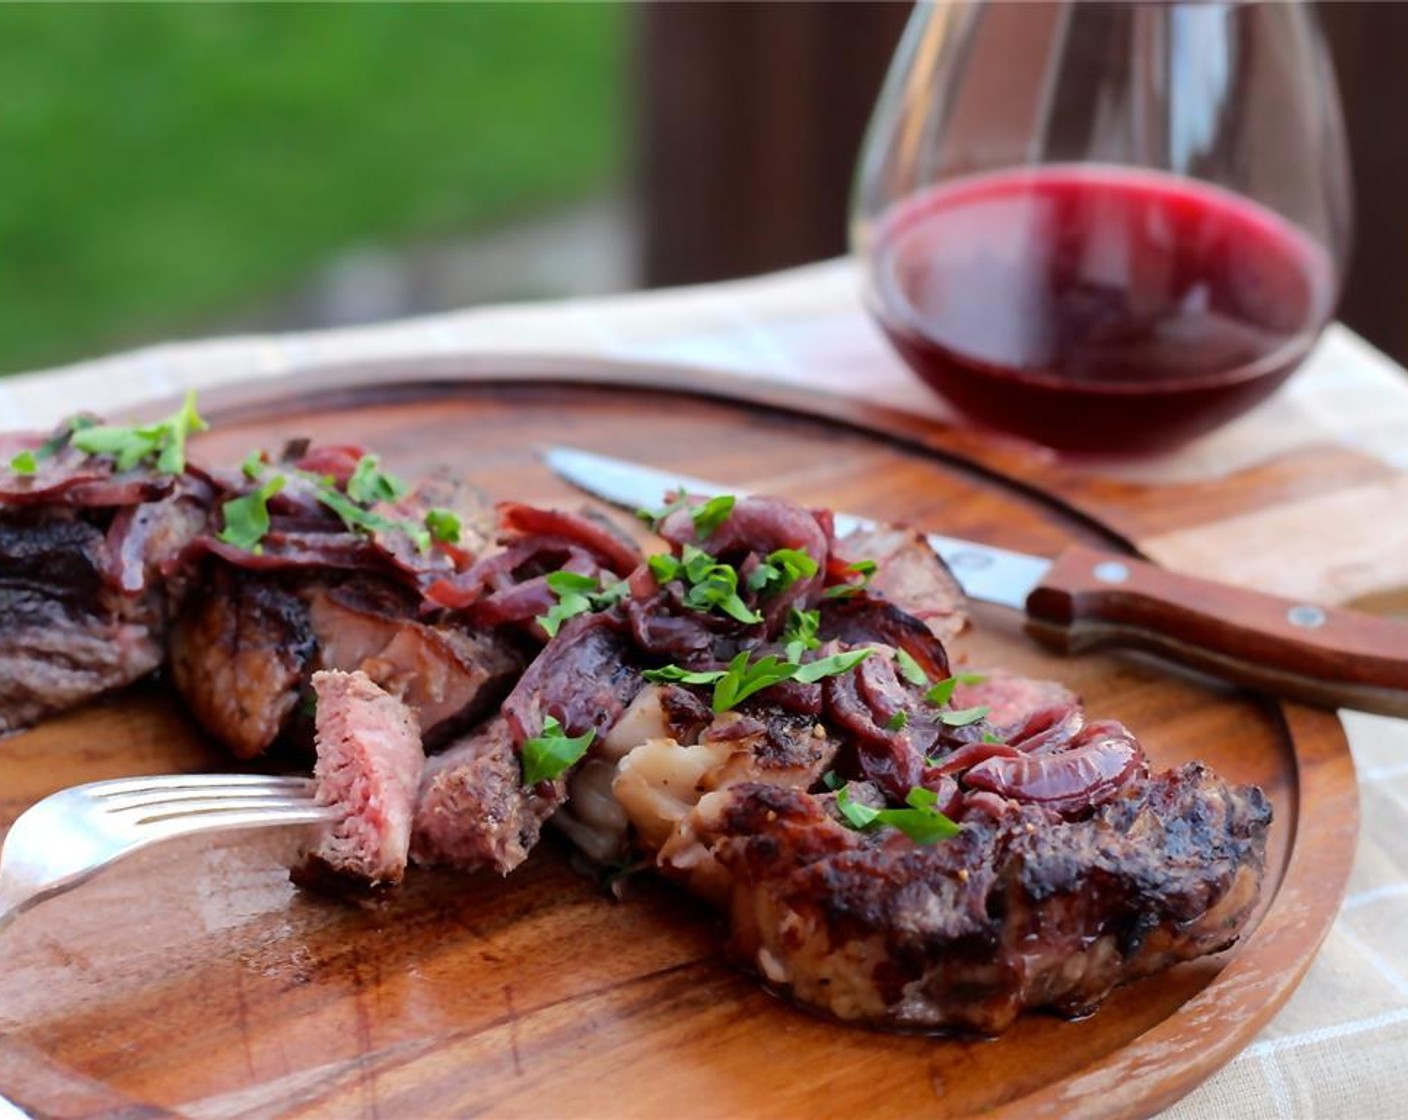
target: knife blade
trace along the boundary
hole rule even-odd
[[[1110,647],[1144,651],[1242,685],[1323,706],[1344,707],[1408,717],[1408,630],[1402,624],[1359,612],[1286,599],[1170,571],[1123,554],[1076,545],[1049,559],[937,533],[926,536],[970,597],[1024,611],[1028,633],[1049,646],[1070,653]],[[543,454],[550,469],[571,484],[610,503],[632,509],[655,507],[671,489],[709,497],[723,492],[745,497],[747,490],[574,448],[552,447]],[[837,536],[876,525],[876,521],[852,514],[835,513]]]

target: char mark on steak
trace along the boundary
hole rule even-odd
[[[262,755],[279,736],[295,712],[313,666],[317,647],[306,604],[296,582],[266,577],[212,560],[195,576],[183,610],[172,628],[170,644],[172,677],[178,691],[198,723],[241,759]]]
[[[57,435],[11,434],[0,438],[0,733],[12,731],[136,681],[161,665],[171,596],[165,578],[175,557],[205,525],[210,490],[196,476],[164,474],[144,466],[118,473],[110,458],[84,454],[65,442],[71,431],[66,424]],[[12,462],[22,451],[37,456],[33,472],[20,473]]]
[[[314,770],[318,803],[343,810],[341,818],[321,828],[304,861],[292,874],[299,884],[378,891],[400,883],[407,865],[414,805],[425,760],[413,711],[360,672],[319,671],[310,681],[316,698],[316,762]]]
[[[522,863],[536,844],[544,821],[563,803],[566,785],[563,779],[525,787],[517,745],[506,719],[497,716],[427,761],[416,802],[410,854],[417,864],[447,866],[466,871],[489,867],[505,875]]]
[[[842,824],[828,796],[760,784],[740,785],[706,796],[690,817],[696,847],[723,869],[732,931],[729,951],[792,999],[840,1018],[888,1026],[1000,1033],[1026,1008],[1044,1008],[1075,1016],[1092,1010],[1115,986],[1177,963],[1224,949],[1237,939],[1251,916],[1262,879],[1270,811],[1265,798],[1253,787],[1229,787],[1199,764],[1134,782],[1082,820],[1054,820],[1036,807],[1017,807],[997,818],[975,818],[948,842],[921,847],[890,828],[862,834]],[[688,879],[694,865],[667,863],[664,868]]]

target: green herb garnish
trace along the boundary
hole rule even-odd
[[[862,832],[878,825],[896,828],[918,844],[930,844],[956,835],[960,830],[959,825],[937,809],[937,793],[922,787],[913,787],[906,796],[906,809],[878,809],[856,802],[851,798],[849,784],[837,792],[836,803],[837,809],[852,828]]]
[[[816,610],[801,610],[794,607],[790,611],[781,639],[784,645],[787,660],[794,663],[800,663],[804,652],[816,648],[820,645],[820,640],[817,636],[820,622],[820,612]]]
[[[919,664],[909,653],[902,649],[895,648],[895,663],[900,674],[905,680],[914,685],[923,686],[928,684],[927,675]]]
[[[987,716],[990,710],[989,706],[979,706],[965,709],[944,712],[940,714],[940,720],[945,726],[956,727],[967,726],[979,722]]]
[[[461,523],[459,517],[450,510],[437,507],[431,509],[425,514],[424,521],[425,526],[435,540],[443,543],[458,544],[461,538]]]
[[[651,510],[647,508],[640,508],[635,511],[635,516],[653,529],[658,527],[661,523],[673,513],[687,506],[689,501],[689,496],[682,487],[677,492],[680,496],[657,510]]]
[[[730,565],[718,562],[712,556],[690,545],[684,545],[680,559],[663,553],[651,556],[647,562],[653,575],[662,584],[677,580],[685,585],[684,605],[699,612],[707,612],[715,608],[740,622],[751,624],[763,621],[761,615],[749,609],[738,594],[738,572]]]
[[[9,465],[16,474],[29,475],[37,473],[39,463],[53,457],[69,444],[74,433],[96,426],[96,421],[89,416],[79,415],[68,419],[57,433],[50,437],[36,449],[22,451],[11,458]]]
[[[799,666],[779,660],[775,655],[767,655],[754,662],[749,662],[749,655],[746,651],[737,655],[729,664],[728,669],[715,684],[711,706],[716,713],[733,709],[746,698],[773,685],[793,678]]]
[[[276,474],[252,493],[227,501],[222,508],[224,526],[218,535],[218,539],[246,551],[256,552],[261,550],[260,543],[271,528],[267,502],[284,487],[287,481],[283,475]]]
[[[794,679],[804,683],[814,683],[825,677],[839,675],[857,666],[875,652],[873,646],[830,656],[795,666]]]
[[[370,534],[400,530],[408,535],[422,553],[430,547],[431,533],[423,526],[407,521],[396,521],[366,508],[333,486],[320,483],[313,493],[317,501],[331,510],[350,528],[364,531]]]
[[[927,691],[925,698],[928,702],[940,706],[949,703],[957,686],[961,684],[981,684],[985,679],[984,675],[971,673],[959,673],[938,682]]]
[[[646,680],[658,683],[680,683],[702,685],[715,683],[726,675],[726,670],[689,671],[675,665],[667,665],[660,668],[644,671],[642,675]]]
[[[543,615],[537,616],[536,620],[550,637],[555,636],[563,622],[579,614],[606,609],[623,598],[628,592],[628,585],[621,579],[603,590],[596,578],[564,570],[548,574],[546,580],[549,589],[557,596],[558,602]]]
[[[763,594],[775,594],[786,590],[800,579],[810,578],[819,570],[816,561],[808,554],[801,550],[784,548],[773,552],[750,573],[747,582],[748,589]]]
[[[736,503],[734,495],[718,495],[701,504],[691,511],[691,518],[700,539],[707,539],[730,515]]]
[[[75,447],[90,454],[112,456],[119,471],[130,470],[147,459],[154,459],[155,468],[162,473],[177,474],[185,468],[185,449],[188,436],[209,427],[196,411],[195,392],[190,391],[179,410],[155,424],[131,426],[97,425],[74,429],[70,442]]]
[[[596,730],[591,729],[579,736],[569,737],[556,718],[549,716],[545,719],[542,732],[539,736],[527,739],[522,745],[521,758],[525,786],[530,786],[545,780],[554,780],[584,756],[595,738]]]
[[[896,712],[886,723],[885,729],[889,731],[896,732],[902,730],[907,726],[909,719],[908,713],[902,709]]]
[[[796,680],[803,683],[813,683],[825,677],[838,675],[852,669],[872,653],[874,649],[866,648],[836,655],[799,665],[770,654],[751,662],[747,650],[732,658],[726,670],[688,671],[673,665],[647,671],[643,675],[650,681],[696,684],[714,684],[711,707],[716,713],[731,710],[744,700],[762,690],[787,680]]]
[[[360,458],[346,484],[346,494],[360,504],[368,506],[381,502],[395,502],[404,496],[408,489],[405,483],[395,476],[380,469],[378,455],[366,454]]]

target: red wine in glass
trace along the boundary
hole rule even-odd
[[[1328,318],[1336,296],[1337,272],[1326,250],[1279,216],[1247,199],[1203,183],[1136,169],[1058,165],[952,180],[902,202],[882,219],[874,239],[873,297],[877,319],[910,366],[959,410],[976,420],[1064,450],[1092,453],[1148,452],[1174,446],[1246,410],[1275,390],[1300,363]]]
[[[1334,311],[1349,239],[1348,170],[1336,90],[1312,9],[1302,4],[1213,4],[1196,2],[1018,3],[952,0],[917,5],[880,96],[861,155],[853,212],[853,246],[862,268],[869,308],[906,363],[968,419],[1071,453],[1129,455],[1171,449],[1242,414],[1274,391],[1300,365]]]

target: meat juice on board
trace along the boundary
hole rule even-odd
[[[1307,235],[1265,207],[1214,186],[1157,172],[1092,165],[1059,165],[956,179],[902,201],[880,220],[871,251],[873,311],[909,366],[970,418],[1069,452],[1126,454],[1165,449],[1207,431],[1251,407],[1276,389],[1303,359],[1332,310],[1339,278],[1327,252]]]

